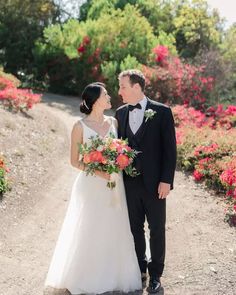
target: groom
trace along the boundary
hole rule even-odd
[[[141,71],[135,70],[127,70],[119,74],[119,93],[122,97],[124,105],[117,109],[116,113],[116,117],[118,121],[118,136],[122,138],[127,138],[131,147],[140,152],[135,159],[134,165],[140,174],[136,177],[130,177],[124,173],[124,179],[131,230],[134,237],[135,248],[141,272],[142,280],[145,281],[147,268],[150,276],[149,286],[146,290],[150,293],[157,293],[160,289],[161,285],[160,278],[163,274],[165,255],[165,232],[166,210],[166,198],[173,186],[174,173],[176,164],[176,142],[173,116],[170,108],[160,103],[151,100],[146,97],[144,93],[145,85],[145,78]],[[147,261],[145,253],[146,249],[144,228],[145,216],[150,230],[150,246],[151,260]]]

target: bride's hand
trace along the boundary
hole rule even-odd
[[[110,174],[107,173],[102,171],[96,171],[96,175],[101,177],[109,181],[111,177]]]

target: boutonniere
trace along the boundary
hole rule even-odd
[[[144,117],[147,118],[145,120],[145,124],[148,120],[149,119],[153,119],[154,115],[155,116],[156,113],[157,112],[151,109],[147,109],[144,113]]]

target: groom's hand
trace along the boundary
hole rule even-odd
[[[166,198],[170,191],[170,184],[162,182],[160,182],[158,188],[159,199],[163,199]]]

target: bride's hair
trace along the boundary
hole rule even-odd
[[[105,86],[105,84],[99,82],[95,82],[86,86],[82,93],[81,98],[82,96],[82,102],[80,105],[80,111],[83,113],[87,114],[87,115],[91,113],[92,109],[92,108],[94,104],[100,96],[102,92],[102,90]]]

